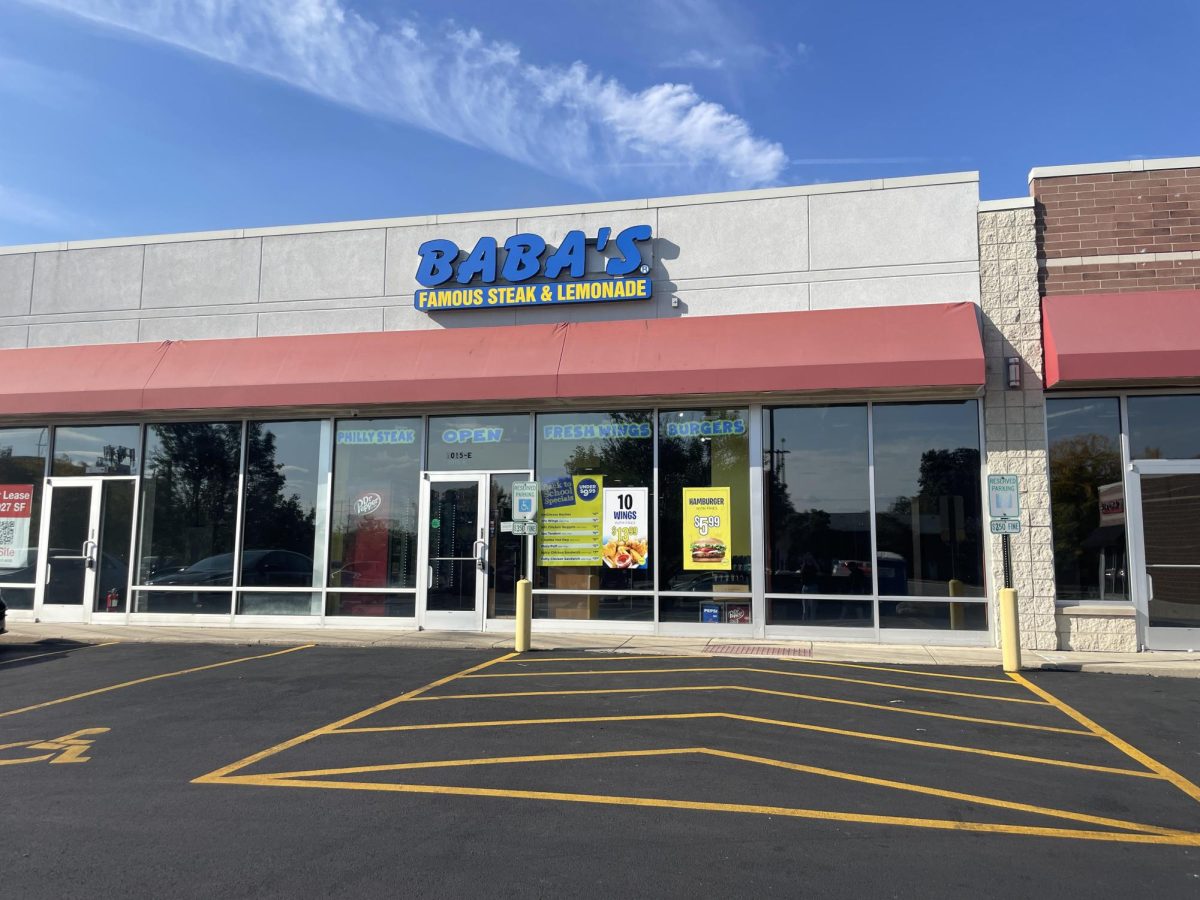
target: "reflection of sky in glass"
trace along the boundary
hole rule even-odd
[[[317,469],[319,461],[319,449],[321,426],[320,422],[290,422],[286,423],[264,423],[260,426],[264,434],[273,433],[275,438],[275,465],[282,464],[281,472],[287,480],[280,492],[283,497],[298,496],[302,507],[306,510],[315,507],[317,495]]]
[[[54,457],[59,458],[67,458],[73,464],[87,466],[93,465],[102,457],[105,446],[123,447],[136,452],[138,441],[138,427],[134,425],[115,425],[108,426],[56,427],[54,438]]]
[[[1064,399],[1048,399],[1046,413],[1048,435],[1052,450],[1056,442],[1080,436],[1094,434],[1111,439],[1115,447],[1119,439],[1119,405],[1116,398]]]
[[[1128,404],[1130,427],[1130,450],[1132,458],[1192,459],[1200,457],[1200,395],[1151,396],[1129,397]]]
[[[0,450],[11,450],[11,456],[15,458],[44,456],[47,448],[48,440],[47,428],[17,428],[15,429],[0,429]]]
[[[888,511],[897,497],[915,497],[919,492],[920,465],[923,454],[932,450],[979,449],[978,415],[976,400],[956,403],[880,404],[874,405],[875,481],[878,512]]]
[[[792,507],[800,513],[815,509],[838,513],[863,512],[869,509],[869,495],[866,405],[833,407],[806,407],[774,410],[771,417],[773,428],[769,457],[778,481],[785,489]]]

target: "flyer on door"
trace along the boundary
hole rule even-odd
[[[726,487],[683,488],[683,553],[685,570],[731,570],[730,538],[731,528],[730,489]]]
[[[603,477],[599,475],[566,477],[545,482],[541,486],[541,521],[538,545],[538,566],[601,566],[603,500]]]
[[[603,488],[603,563],[606,567],[618,569],[647,569],[649,561],[648,487],[622,487],[618,488]]]

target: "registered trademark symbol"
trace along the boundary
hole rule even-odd
[[[640,274],[645,275],[649,274],[651,268],[647,264],[643,264],[639,266],[639,270]]]

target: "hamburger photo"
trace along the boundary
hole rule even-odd
[[[697,540],[691,544],[691,554],[693,562],[723,562],[726,552],[726,546],[722,541],[714,539]]]

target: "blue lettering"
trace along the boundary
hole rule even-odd
[[[637,242],[650,240],[652,233],[651,225],[637,225],[625,228],[616,235],[615,242],[617,249],[621,256],[612,258],[607,261],[605,269],[608,275],[619,276],[627,275],[637,271],[642,262],[641,249],[637,246]]]
[[[461,263],[458,269],[457,281],[461,284],[468,284],[475,276],[480,275],[485,283],[490,283],[496,281],[497,261],[497,243],[495,238],[485,236],[479,239],[468,258]]]
[[[546,248],[545,240],[536,234],[521,233],[508,238],[504,245],[507,254],[502,271],[503,279],[513,284],[530,279],[538,273],[540,266],[540,258]]]
[[[434,239],[421,244],[417,251],[421,259],[416,275],[417,282],[426,287],[434,287],[448,281],[454,274],[454,264],[460,250],[454,242],[444,239]]]
[[[558,278],[564,268],[569,266],[571,277],[580,278],[585,274],[586,252],[585,236],[581,230],[573,230],[568,232],[556,251],[547,259],[544,269],[545,276],[550,279]]]

